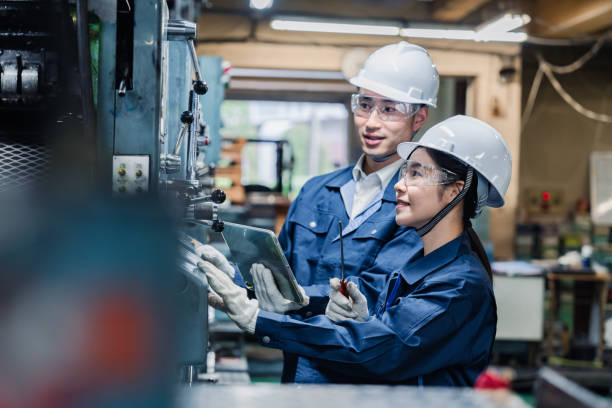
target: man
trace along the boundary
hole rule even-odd
[[[347,278],[358,274],[366,278],[372,292],[380,291],[386,275],[401,267],[411,256],[423,248],[415,231],[395,224],[395,194],[393,187],[402,162],[396,152],[398,143],[410,141],[427,120],[430,106],[435,108],[439,83],[437,70],[426,50],[404,41],[379,48],[369,56],[359,74],[348,81],[359,89],[352,95],[351,106],[363,153],[355,165],[324,175],[314,177],[305,184],[290,209],[279,237],[279,241],[298,281],[309,297],[309,304],[305,307],[283,299],[271,278],[265,275],[268,271],[255,268],[251,270],[256,280],[255,291],[261,309],[276,312],[293,312],[306,317],[325,311],[330,278],[340,276],[340,234],[338,220],[343,224],[344,273]],[[282,382],[329,382],[335,373],[319,368],[316,360],[285,354]],[[238,280],[227,260],[207,247],[200,251],[202,257]],[[375,310],[377,305],[369,305],[369,310]]]

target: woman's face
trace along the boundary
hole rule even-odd
[[[449,185],[424,184],[418,185],[406,185],[404,179],[400,179],[395,185],[396,197],[397,201],[396,208],[396,223],[399,225],[419,228],[423,226],[430,220],[453,199],[456,194],[453,190],[457,190],[456,182]],[[424,165],[438,167],[424,148],[417,148],[408,159],[418,162]]]

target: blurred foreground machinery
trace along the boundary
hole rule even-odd
[[[178,228],[189,224],[189,231],[197,231],[198,240],[205,242],[210,230],[221,231],[224,225],[218,218],[218,205],[225,200],[225,192],[213,189],[214,165],[205,163],[206,150],[210,142],[203,116],[200,98],[208,88],[199,67],[194,45],[196,26],[192,21],[171,18],[166,0],[21,0],[3,2],[0,11],[0,193],[41,189],[56,196],[73,197],[89,194],[99,197],[112,197],[119,207],[123,196],[128,203],[140,196],[155,201],[172,214]],[[176,290],[179,295],[177,336],[180,342],[176,359],[182,370],[182,378],[189,383],[206,368],[208,341],[207,278],[197,269],[195,254],[173,240],[175,246],[181,249],[174,267],[181,280]]]

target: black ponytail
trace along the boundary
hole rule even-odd
[[[476,253],[479,259],[486,271],[491,282],[493,281],[492,269],[486,252],[479,237],[473,228],[470,219],[474,216],[477,202],[478,177],[474,176],[467,192],[464,198],[463,215],[462,217],[465,230],[469,236],[472,250]],[[468,166],[448,154],[435,150],[429,148],[425,148],[438,167],[449,170],[458,175],[460,180],[465,181],[468,173]]]

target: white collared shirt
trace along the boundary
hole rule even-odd
[[[369,207],[376,196],[381,192],[385,190],[389,183],[404,161],[399,159],[379,170],[366,175],[362,169],[363,161],[366,156],[362,154],[352,171],[352,175],[356,185],[351,214],[351,219],[356,217]]]

